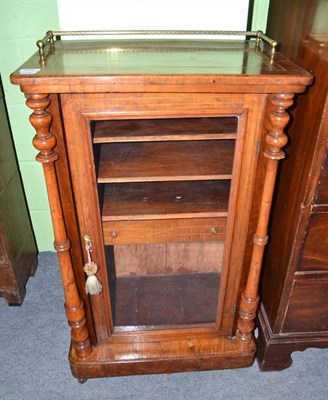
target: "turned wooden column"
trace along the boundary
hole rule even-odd
[[[285,110],[293,104],[293,94],[289,93],[283,93],[270,95],[269,100],[271,102],[270,127],[266,136],[266,144],[264,152],[264,156],[268,159],[267,164],[262,197],[256,232],[253,238],[254,245],[246,287],[241,297],[236,336],[238,340],[246,344],[252,340],[255,325],[254,320],[257,314],[259,302],[258,289],[260,275],[263,256],[264,248],[268,241],[267,230],[274,188],[279,160],[285,158],[285,153],[281,148],[287,144],[287,137],[283,130],[288,122],[290,117]]]
[[[30,117],[30,121],[37,132],[33,140],[34,146],[39,152],[35,159],[42,163],[44,172],[48,195],[54,231],[55,241],[54,246],[58,255],[65,296],[65,309],[69,325],[71,328],[72,343],[78,357],[85,358],[91,351],[91,347],[88,330],[86,324],[84,307],[78,292],[73,269],[70,253],[70,242],[67,236],[59,193],[57,184],[57,180],[54,162],[58,159],[58,154],[53,150],[56,145],[56,140],[50,131],[52,116],[47,110],[50,100],[47,94],[25,94],[27,106],[33,110],[33,112]]]

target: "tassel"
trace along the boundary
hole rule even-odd
[[[88,261],[84,266],[84,272],[86,273],[87,277],[85,288],[86,293],[92,295],[96,294],[100,294],[102,291],[102,285],[98,278],[97,278],[96,274],[98,270],[98,265],[94,262],[91,259],[91,246],[92,246],[90,238],[88,235],[84,236],[86,252],[87,252]]]
[[[92,295],[96,294],[100,294],[102,291],[102,286],[99,280],[96,275],[92,275],[88,276],[86,281],[85,288],[86,293]]]
[[[85,288],[86,293],[92,295],[96,294],[100,294],[102,291],[102,285],[99,280],[95,274],[97,273],[98,269],[98,265],[95,263],[91,261],[91,262],[86,263],[84,267],[84,270],[87,275],[88,276],[86,281]]]

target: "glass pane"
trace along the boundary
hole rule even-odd
[[[206,118],[157,119],[149,120],[110,120],[91,123],[93,135],[95,167],[97,176],[100,210],[102,220],[114,327],[125,330],[174,328],[215,323],[222,266],[226,225],[238,118],[234,117],[212,117]]]
[[[215,243],[183,243],[140,245],[125,245],[107,246],[107,251],[109,271],[112,309],[115,326],[133,327],[137,326],[142,327],[184,326],[190,324],[211,323],[215,322],[218,296],[218,292],[222,259],[223,242]]]

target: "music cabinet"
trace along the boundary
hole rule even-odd
[[[260,32],[243,32],[248,36],[255,36],[255,40],[234,40],[165,38],[113,38],[102,40],[60,40],[62,36],[75,34],[71,32],[48,32],[43,40],[38,41],[39,51],[11,76],[11,81],[20,86],[32,111],[30,120],[37,132],[32,142],[39,151],[36,159],[43,164],[65,296],[65,308],[72,338],[69,356],[72,373],[81,382],[92,377],[244,367],[252,364],[256,349],[253,332],[258,305],[258,284],[277,167],[287,140],[283,130],[289,119],[286,109],[292,105],[294,93],[303,92],[312,79],[311,75],[275,51],[275,42]]]

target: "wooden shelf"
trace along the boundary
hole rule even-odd
[[[160,182],[124,183],[105,184],[104,193],[101,198],[102,208],[102,221],[153,219],[182,218],[195,217],[222,217],[227,216],[230,187],[230,180],[225,180],[210,181],[166,182],[164,185]]]
[[[219,287],[220,273],[193,273],[191,274],[176,274],[168,276],[138,276],[113,279],[110,283],[113,293],[111,297],[111,303],[113,308],[114,324],[118,327],[130,327],[134,329],[141,328],[152,329],[157,326],[158,329],[176,325],[205,324],[214,323],[216,318]]]
[[[114,120],[98,121],[94,123],[94,135],[93,139],[94,143],[124,142],[145,141],[185,140],[231,139],[236,137],[238,121],[238,117],[203,117],[201,118],[178,118],[156,119],[134,119]]]
[[[98,171],[98,183],[125,182],[168,181],[197,180],[231,179],[232,172],[235,140],[209,140],[209,141],[167,142],[111,143],[101,145],[99,166]]]

